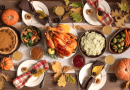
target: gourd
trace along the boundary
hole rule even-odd
[[[13,67],[13,63],[12,59],[8,57],[4,57],[1,61],[0,63],[0,67],[4,70],[8,70],[12,68]]]
[[[130,79],[130,59],[126,58],[124,59],[123,59],[117,62],[114,69],[115,74],[117,77],[118,78],[124,81],[129,81]]]
[[[13,25],[17,23],[19,19],[19,15],[18,14],[15,10],[9,9],[8,9],[4,11],[1,16],[2,21],[7,25]]]

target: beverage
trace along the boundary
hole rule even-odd
[[[13,59],[16,60],[20,60],[22,57],[22,53],[18,51],[15,51],[12,56]]]
[[[109,55],[105,57],[105,62],[110,65],[111,65],[115,62],[115,58],[111,55]]]
[[[104,26],[103,31],[103,33],[107,35],[111,34],[112,30],[112,27],[110,26]]]
[[[58,16],[62,16],[64,13],[64,8],[62,7],[56,7],[55,12]]]

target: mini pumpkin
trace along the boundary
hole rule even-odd
[[[19,19],[19,15],[18,14],[15,10],[9,9],[8,9],[4,11],[1,16],[2,21],[7,25],[13,25],[17,23]]]
[[[129,81],[130,79],[130,59],[126,58],[124,59],[123,59],[119,61],[116,63],[114,71],[116,76],[118,76],[116,77],[124,81]]]
[[[13,67],[13,63],[12,59],[8,57],[4,57],[1,61],[0,63],[0,67],[4,70],[8,70],[12,68]]]

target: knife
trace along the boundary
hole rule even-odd
[[[81,2],[84,6],[84,0],[81,0]],[[85,22],[84,18],[83,19],[83,21],[82,19],[83,23],[85,23]],[[82,15],[82,17],[83,17],[85,16]]]
[[[77,70],[75,70],[77,81],[78,86],[78,90],[80,90],[79,78],[79,71]]]
[[[43,88],[45,80],[45,79],[48,69],[44,72],[44,76],[40,86],[40,88]]]

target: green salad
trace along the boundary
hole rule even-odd
[[[21,38],[23,42],[27,47],[37,45],[35,44],[39,43],[41,34],[39,29],[34,27],[27,27],[22,33]]]

